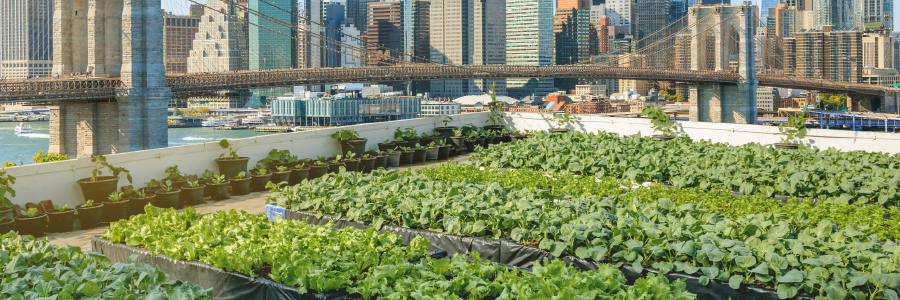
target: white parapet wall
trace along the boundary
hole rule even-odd
[[[249,167],[251,168],[260,160],[265,158],[272,149],[287,150],[301,158],[315,158],[319,156],[329,156],[340,151],[340,144],[329,136],[335,132],[344,129],[355,129],[361,137],[368,139],[367,148],[377,148],[376,144],[388,139],[393,139],[395,129],[412,127],[419,132],[433,132],[434,128],[442,126],[443,116],[423,118],[348,126],[229,140],[236,147],[240,147],[237,153],[241,156],[250,157]],[[28,202],[36,203],[43,200],[52,200],[54,204],[65,204],[73,207],[84,202],[78,180],[90,177],[94,166],[89,157],[63,161],[6,168],[9,175],[15,176],[17,180],[13,187],[18,194],[12,199],[12,203],[24,206]],[[176,165],[185,173],[201,175],[207,169],[218,173],[218,168],[214,160],[227,151],[220,148],[218,140],[207,143],[108,155],[107,160],[111,165],[129,170],[135,187],[141,187],[152,179],[165,178],[165,168]],[[480,126],[484,125],[489,113],[470,113],[452,116],[453,120],[448,126],[463,126],[469,124]],[[119,186],[129,185],[123,173],[119,182]],[[104,175],[108,175],[108,171],[104,169]]]
[[[857,150],[871,152],[900,153],[900,133],[869,132],[840,130],[816,129],[808,129],[807,137],[801,141],[805,145],[818,149],[834,148],[843,151],[852,151]],[[740,124],[676,121],[680,133],[688,136],[695,140],[708,140],[719,143],[727,143],[731,145],[741,145],[749,143],[772,144],[780,141],[783,136],[779,134],[778,126],[750,125]],[[587,132],[607,131],[625,135],[640,134],[644,136],[654,135],[649,118],[630,118],[608,117],[581,115],[573,115],[575,122],[569,125],[569,129]],[[546,130],[555,126],[550,122],[551,114],[527,113],[506,113],[507,127],[518,130]]]

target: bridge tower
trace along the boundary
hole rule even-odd
[[[681,38],[688,38],[691,50],[690,69],[700,71],[736,72],[740,76],[736,85],[726,85],[712,83],[689,85],[690,121],[756,124],[757,118],[756,92],[758,84],[755,67],[755,53],[756,7],[746,3],[738,5],[692,6],[689,10],[689,26],[693,26],[690,35],[682,35]]]
[[[161,0],[56,0],[54,16],[54,74],[84,73],[97,77],[121,77],[122,88],[118,89],[114,101],[63,104],[51,108],[51,140],[49,152],[65,154],[71,157],[83,157],[95,154],[108,154],[167,147],[167,108],[172,95],[170,88],[166,87],[162,43],[162,24]]]

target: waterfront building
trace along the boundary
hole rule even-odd
[[[164,63],[167,74],[180,73],[187,73],[187,61],[193,46],[193,41],[199,29],[200,19],[203,13],[202,6],[196,5],[191,5],[191,11],[192,15],[187,16],[177,15],[170,13],[164,13],[163,20],[163,49]]]
[[[795,32],[794,37],[785,39],[784,56],[786,58],[784,67],[786,75],[791,76],[849,82],[860,82],[863,67],[862,48],[862,32],[856,31],[831,31],[830,27],[826,26],[824,31],[815,30]]]
[[[1,0],[0,5],[0,78],[5,79],[51,76],[53,68],[53,23],[54,5],[53,0]]]
[[[553,0],[508,0],[506,14],[509,21],[506,26],[506,65],[532,66],[545,66],[554,64],[553,7]],[[507,94],[511,97],[520,99],[530,95],[543,96],[555,91],[554,79],[550,78],[539,79],[533,78],[509,78],[507,82]]]
[[[506,0],[432,0],[430,4],[430,59],[437,63],[461,65],[489,65],[506,63]],[[431,82],[431,91],[434,96],[455,98],[467,95],[489,93],[493,84],[497,95],[506,95],[506,79],[464,79],[462,80],[440,80]]]
[[[781,99],[778,89],[770,87],[758,87],[757,92],[757,111],[776,111],[775,106],[778,103],[780,103]]]
[[[864,33],[862,39],[862,51],[863,67],[867,68],[882,69],[894,69],[894,42],[892,37],[887,32],[881,31],[879,32],[872,32]]]
[[[422,117],[440,116],[449,115],[455,115],[461,113],[461,105],[455,102],[437,101],[430,100],[428,101],[421,101],[421,112],[419,116]]]
[[[294,126],[342,126],[366,123],[401,120],[417,118],[421,110],[421,99],[413,97],[373,98],[360,99],[362,98],[342,99],[340,94],[335,96],[311,97],[279,97],[272,102],[272,115],[276,124]]]
[[[880,85],[884,86],[893,87],[897,84],[900,84],[900,73],[895,69],[884,69],[864,68],[862,75],[862,83]]]
[[[195,37],[187,62],[187,73],[207,73],[242,70],[248,70],[249,64],[247,26],[238,20],[244,16],[238,9],[219,0],[209,0],[204,14],[200,22],[198,32]],[[223,12],[231,16],[226,16],[219,12]]]

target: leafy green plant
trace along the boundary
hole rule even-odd
[[[114,192],[110,194],[107,199],[111,202],[119,202],[123,200],[124,200],[124,193],[122,192]]]
[[[277,167],[276,168],[277,172],[283,172],[288,171],[288,168],[283,166],[279,166]]]
[[[332,138],[341,141],[354,140],[359,139],[359,136],[357,132],[353,129],[347,129],[339,131],[331,135]]]
[[[54,209],[58,211],[59,212],[65,212],[67,209],[67,205],[63,205],[55,204],[57,205],[53,205]]]
[[[421,145],[417,143],[415,146],[415,149],[420,150],[425,148]]]
[[[402,141],[402,138],[413,138],[417,137],[417,133],[415,129],[412,127],[407,127],[402,130],[399,128],[395,129],[394,137],[398,139],[397,142]]]
[[[460,137],[464,136],[463,133],[464,132],[460,129],[461,130],[453,130],[453,137]]]
[[[435,147],[436,143],[433,141],[429,143],[428,146],[429,148],[434,147]]]
[[[422,138],[428,138],[432,136],[427,132],[422,132],[421,135]]]
[[[802,139],[806,137],[807,131],[805,124],[806,120],[805,116],[803,112],[799,112],[795,115],[790,115],[786,123],[778,123],[778,128],[780,133],[784,136],[781,141],[781,143],[786,144],[793,144],[798,139]]]
[[[169,175],[164,179],[176,181],[186,180],[187,174],[180,171],[178,166],[174,165],[167,168],[166,168],[165,172]]]
[[[490,92],[491,102],[488,103],[489,111],[490,111],[489,118],[488,122],[495,126],[500,124],[502,119],[505,115],[502,110],[504,102],[496,100],[495,87],[494,83],[491,84]]]
[[[356,160],[356,153],[352,152],[353,151],[349,151],[346,153],[345,160],[350,161]]]
[[[257,164],[267,165],[271,163],[280,163],[280,164],[292,162],[299,160],[297,156],[291,154],[289,150],[284,150],[272,149],[269,153],[266,158],[258,161]]]
[[[89,199],[85,201],[86,202],[79,207],[81,207],[85,208],[89,207],[93,207],[94,205],[94,200],[90,199]]]
[[[382,144],[386,144],[384,145],[390,144],[392,143],[390,139],[387,139],[383,141]]]
[[[267,170],[263,168],[264,169],[260,169],[256,170],[256,175],[263,175],[267,174]]]
[[[11,263],[0,276],[4,288],[0,292],[0,298],[5,299],[157,299],[202,300],[212,299],[212,291],[203,289],[192,283],[173,280],[157,268],[144,264],[119,263],[114,264],[106,257],[97,253],[83,251],[77,246],[56,247],[46,239],[35,240],[13,233],[0,235],[0,249],[4,249],[4,261]]]
[[[24,165],[24,163],[20,161],[21,162],[15,163],[17,162],[4,162],[3,168],[19,166]]]
[[[161,189],[164,190],[166,192],[171,192],[175,189],[170,180],[166,180],[163,184],[162,182]]]
[[[245,145],[240,147],[234,148],[234,145],[230,143],[227,139],[222,139],[219,143],[220,148],[224,150],[224,149],[228,149],[227,155],[229,155],[227,157],[233,159],[238,159],[242,158],[237,154],[237,151],[244,147],[248,146],[249,145]],[[220,154],[220,158],[225,158],[227,153]],[[252,142],[256,144],[256,141]]]
[[[409,147],[400,147],[400,149],[404,152],[408,152],[412,149]]]
[[[195,188],[199,187],[199,181],[188,181],[186,184],[189,186],[187,187]]]
[[[39,215],[39,213],[37,209],[35,208],[29,208],[24,212],[22,214],[24,217],[33,218]]]
[[[246,172],[245,172],[241,171],[243,172],[238,173],[234,178],[238,179],[242,179],[246,177]]]
[[[442,118],[443,127],[446,128],[448,127],[449,123],[453,121],[454,119],[450,116],[444,116],[443,120]]]
[[[320,160],[318,160],[314,162],[314,165],[317,166],[325,166],[325,162]]]
[[[569,123],[570,124],[574,123],[575,119],[571,115],[566,112],[561,113],[553,113],[550,119],[550,121],[557,126],[553,128],[560,129],[565,129]]]
[[[641,115],[646,116],[650,119],[654,131],[662,133],[665,136],[676,136],[676,126],[674,121],[664,112],[660,108],[656,107],[647,107],[642,110]]]
[[[225,175],[213,175],[211,181],[215,184],[220,184],[226,181]]]
[[[402,142],[405,140],[401,137],[397,137],[395,140],[395,142]]]
[[[39,150],[38,154],[34,156],[31,160],[36,164],[50,162],[61,161],[68,160],[67,156],[55,153],[44,153],[43,151]]]
[[[203,174],[203,178],[207,180],[211,180],[214,178],[215,174],[211,171],[207,169],[206,168]]]
[[[11,196],[8,197],[16,197],[16,191],[11,187],[16,181],[16,177],[7,174],[8,171],[0,170],[0,209],[5,208],[11,208],[15,206],[11,201],[6,195],[7,193]]]
[[[146,193],[142,190],[138,189],[132,189],[128,191],[128,192],[132,194],[137,198],[145,198],[147,197]]]
[[[368,154],[364,154],[362,157],[363,160],[366,160],[370,159],[370,154],[366,153]]]
[[[115,167],[107,162],[106,157],[102,155],[95,156],[91,155],[91,160],[95,165],[92,171],[91,181],[97,181],[99,177],[101,177],[103,173],[101,168],[105,168],[111,172],[113,177],[118,177],[122,172],[126,173],[126,177],[129,183],[132,183],[132,177],[129,171],[124,168],[120,167]]]

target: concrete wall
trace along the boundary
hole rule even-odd
[[[328,156],[340,150],[339,143],[329,136],[340,129],[352,128],[358,131],[361,137],[368,138],[367,148],[377,148],[377,143],[387,139],[393,139],[394,129],[413,126],[419,132],[432,132],[434,127],[443,126],[442,117],[425,118],[350,126],[292,133],[278,134],[242,139],[229,140],[240,148],[238,155],[251,157],[250,168],[259,160],[265,158],[271,149],[286,149],[301,158],[315,158],[319,156]],[[37,202],[50,199],[56,204],[66,204],[70,207],[81,204],[84,200],[77,180],[89,177],[94,166],[88,157],[58,162],[7,168],[8,174],[17,177],[17,182],[13,187],[17,192],[17,196],[11,202],[24,206],[27,202]],[[208,143],[107,155],[108,162],[114,166],[125,168],[131,172],[136,187],[142,186],[151,179],[160,179],[165,177],[164,169],[177,164],[183,172],[200,175],[207,169],[219,173],[214,160],[227,151],[220,148],[217,140]],[[487,113],[473,113],[453,116],[454,120],[450,126],[461,126],[471,124],[478,126],[486,125]],[[129,185],[123,173],[119,186]]]
[[[860,150],[870,152],[900,153],[900,134],[879,132],[865,132],[841,130],[815,129],[808,129],[808,135],[802,142],[806,145],[819,149],[835,148],[844,151]],[[728,143],[732,145],[740,145],[751,143],[772,144],[780,141],[781,137],[776,126],[678,121],[679,131],[695,140],[709,140],[720,143]],[[577,121],[568,128],[581,131],[594,132],[600,131],[613,132],[623,135],[631,135],[639,133],[645,137],[654,134],[649,118],[622,118],[591,116],[574,116]],[[550,115],[532,113],[507,113],[507,119],[510,124],[506,127],[521,130],[545,130],[551,128],[551,123],[542,117]]]

